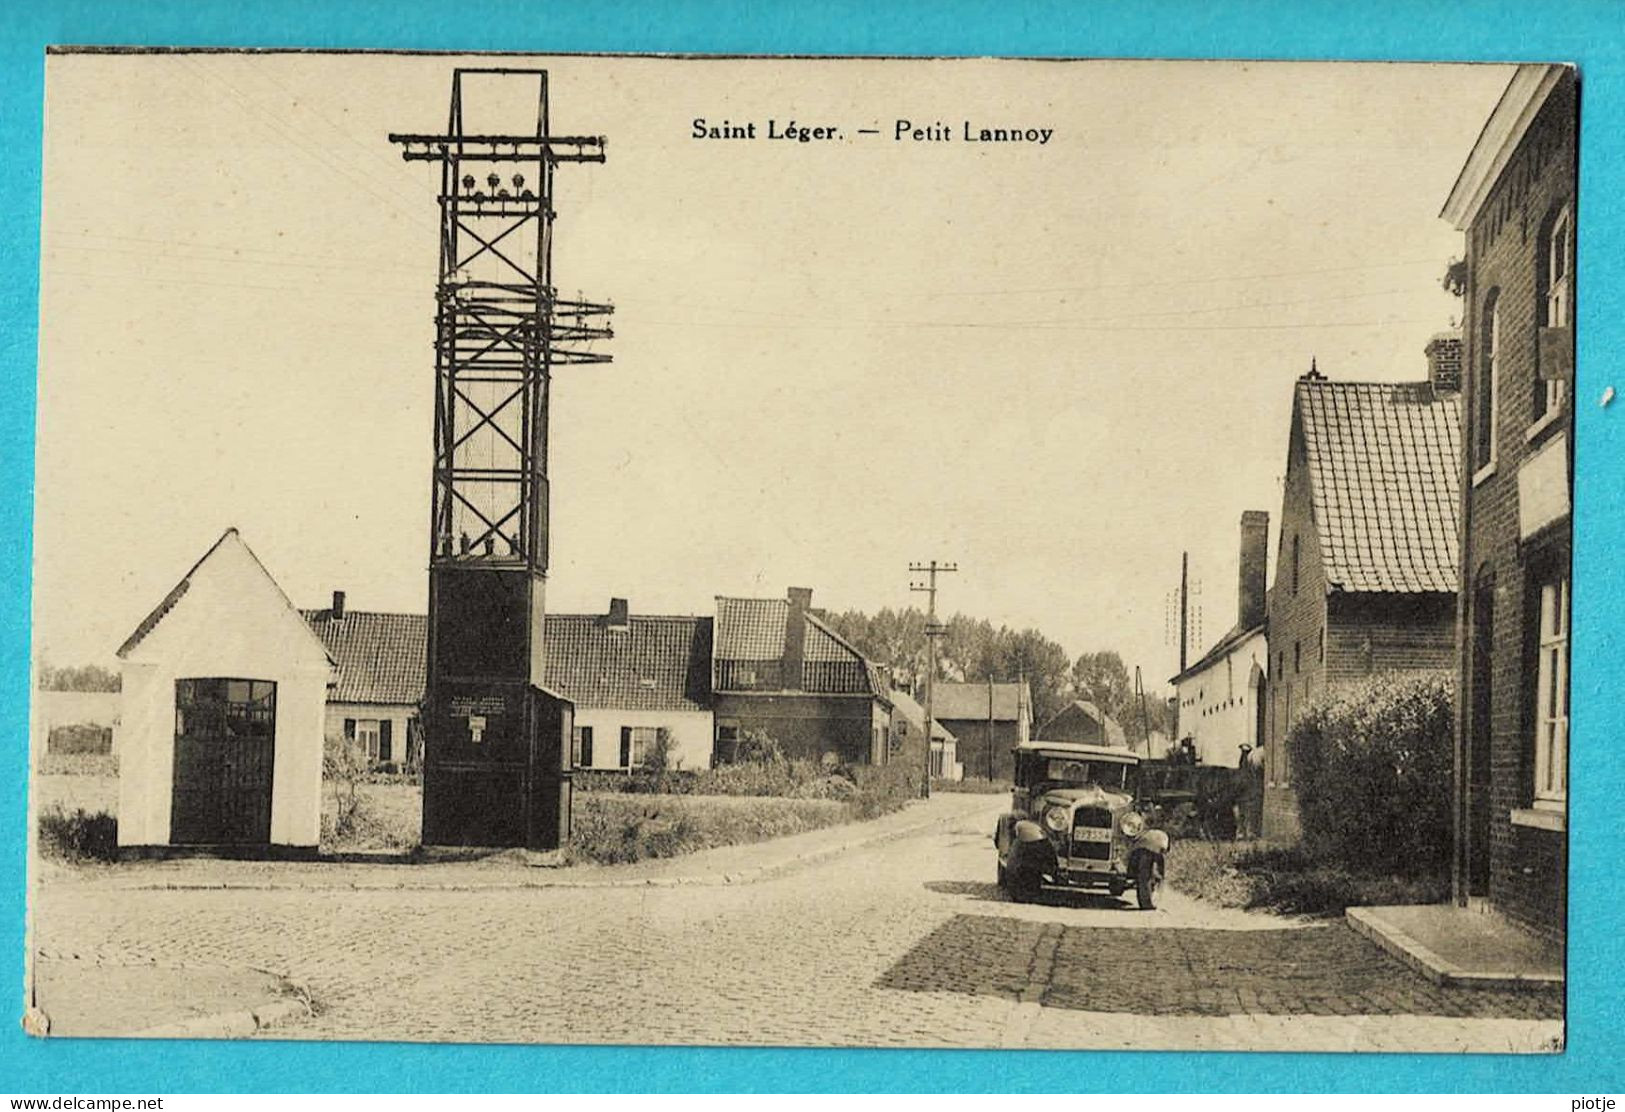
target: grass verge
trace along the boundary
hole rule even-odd
[[[1281,914],[1332,916],[1342,914],[1348,906],[1437,903],[1448,897],[1448,878],[1358,874],[1338,864],[1316,860],[1296,847],[1269,846],[1258,842],[1229,842],[1182,840],[1168,853],[1166,881],[1173,888],[1224,907],[1266,910]]]
[[[931,782],[931,792],[939,793],[987,794],[991,795],[1008,794],[1012,789],[1011,782],[1002,780],[991,780],[987,778],[967,776],[961,780],[957,781],[935,778]]]
[[[859,817],[857,801],[739,796],[656,795],[585,792],[575,794],[571,837],[566,858],[573,863],[614,864],[674,856],[720,846],[755,842],[845,823]],[[322,851],[329,853],[369,851],[411,852],[421,839],[421,788],[398,784],[363,784],[358,787],[358,805],[352,825],[342,834],[335,830],[336,805],[331,790],[324,793]]]
[[[591,794],[577,797],[567,858],[574,863],[617,864],[674,856],[727,845],[751,843],[841,824],[850,818],[850,808],[839,801],[759,797],[641,796]]]

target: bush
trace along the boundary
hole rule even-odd
[[[68,812],[60,808],[53,808],[41,814],[38,821],[39,849],[42,856],[76,863],[88,860],[117,861],[117,819],[105,811],[89,812],[80,807]]]
[[[1287,736],[1304,845],[1311,857],[1364,874],[1381,873],[1410,877],[1439,875],[1447,867],[1451,840],[1450,799],[1452,768],[1453,687],[1448,675],[1412,674],[1382,676],[1309,706]]]
[[[320,841],[323,850],[327,852],[380,851],[407,851],[419,846],[421,838],[421,793],[406,786],[368,784],[356,789],[341,831],[336,795],[334,803],[322,807]]]
[[[112,731],[110,727],[91,724],[77,724],[51,728],[47,738],[47,752],[51,754],[66,755],[90,754],[109,755],[112,749]]]
[[[746,764],[777,764],[784,763],[786,759],[779,743],[766,731],[758,729],[748,729],[743,731],[735,745],[734,762]]]
[[[848,817],[848,809],[829,801],[773,799],[727,800],[679,797],[637,799],[609,794],[576,797],[567,857],[573,862],[618,864],[671,856],[722,846],[760,841],[839,824]]]
[[[998,794],[1006,794],[1012,791],[1012,785],[1009,781],[991,780],[984,777],[975,777],[967,776],[958,781],[935,778],[931,779],[931,792],[937,793]]]
[[[712,769],[656,772],[640,768],[629,772],[605,770],[578,770],[572,779],[577,790],[590,793],[756,796],[836,798],[840,790],[827,784],[833,778],[817,763],[809,760],[776,760],[721,765]]]
[[[850,801],[853,817],[860,820],[873,818],[899,809],[920,795],[921,770],[895,763],[876,766],[868,765],[850,767],[846,772],[857,789]]]
[[[1282,914],[1313,915],[1340,915],[1348,906],[1437,903],[1448,897],[1448,880],[1442,875],[1412,878],[1366,874],[1317,859],[1301,847],[1263,847],[1227,842],[1178,841],[1167,858],[1167,881],[1172,888],[1225,907],[1267,910]]]
[[[359,743],[338,733],[328,733],[324,740],[323,777],[333,788],[336,806],[333,822],[333,834],[340,839],[347,838],[356,832],[360,800],[358,788],[370,773],[369,763],[365,752]]]

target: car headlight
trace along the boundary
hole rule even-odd
[[[1120,829],[1125,836],[1136,837],[1145,830],[1146,822],[1144,816],[1134,811],[1127,811],[1121,817],[1119,823]]]
[[[1063,833],[1067,830],[1070,820],[1070,809],[1064,806],[1055,806],[1046,810],[1043,816],[1043,822],[1046,827],[1057,833]]]

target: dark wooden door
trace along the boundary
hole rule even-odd
[[[270,843],[276,685],[269,681],[220,678],[178,679],[176,686],[176,720],[170,841],[182,845],[246,845]]]

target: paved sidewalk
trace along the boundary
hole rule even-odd
[[[1538,937],[1489,910],[1449,905],[1350,907],[1346,914],[1350,926],[1437,984],[1496,989],[1562,986],[1564,979],[1564,948],[1558,943]]]
[[[523,851],[499,851],[479,858],[421,862],[382,860],[377,863],[349,861],[278,862],[197,858],[126,862],[115,865],[74,869],[55,867],[42,871],[42,881],[56,888],[80,884],[131,890],[166,889],[226,889],[271,890],[357,889],[488,890],[494,889],[713,886],[748,884],[804,867],[861,847],[973,819],[984,812],[989,836],[997,814],[1007,803],[1006,795],[941,793],[882,817],[769,840],[624,865],[558,866]]]

